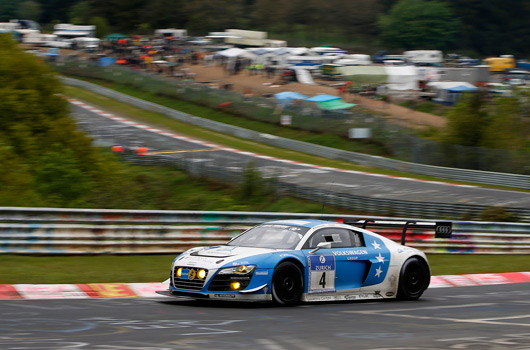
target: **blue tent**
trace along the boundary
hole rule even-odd
[[[306,99],[306,101],[313,102],[323,102],[335,100],[340,99],[340,97],[326,94],[320,94]]]
[[[475,91],[478,89],[475,87],[471,87],[463,85],[458,85],[458,86],[447,89],[447,91],[452,92],[460,92],[471,91]]]
[[[102,57],[98,59],[98,66],[101,67],[106,67],[111,65],[114,64],[115,60],[114,58],[110,57]]]
[[[308,98],[308,96],[301,94],[297,92],[285,91],[286,92],[281,92],[274,95],[277,101],[283,103],[287,103],[287,104],[291,102],[291,100],[304,100]]]

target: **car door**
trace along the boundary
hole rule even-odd
[[[324,228],[314,232],[304,245],[302,249],[307,259],[308,267],[307,279],[308,293],[329,292],[337,292],[357,289],[361,287],[370,269],[372,255],[370,253],[370,249],[365,245],[363,233],[343,228]],[[331,248],[321,248],[314,252],[320,242],[327,242],[331,243]]]

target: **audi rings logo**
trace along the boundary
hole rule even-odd
[[[449,222],[437,222],[435,228],[435,236],[440,238],[444,238],[451,237],[452,231],[452,224]]]
[[[320,256],[319,259],[320,263],[324,264],[326,261],[326,260],[325,256]]]

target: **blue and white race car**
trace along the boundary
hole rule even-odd
[[[292,305],[302,302],[396,298],[407,300],[417,300],[430,284],[430,269],[425,254],[419,250],[395,242],[380,235],[355,225],[366,226],[358,222],[349,224],[328,221],[299,219],[266,222],[249,229],[237,236],[224,245],[192,248],[175,258],[171,268],[168,290],[159,292],[164,295],[197,298],[248,301],[271,301],[281,305]],[[432,228],[445,233],[451,231],[451,223],[436,223]],[[408,225],[413,223],[406,222],[402,242]]]

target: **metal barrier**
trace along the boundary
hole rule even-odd
[[[280,195],[286,195],[332,206],[347,208],[352,211],[375,214],[408,217],[413,216],[433,219],[438,218],[461,219],[466,218],[470,219],[477,218],[487,208],[486,206],[454,203],[455,204],[411,201],[392,199],[367,197],[341,192],[336,192],[326,189],[305,186],[290,182],[285,178],[280,178],[278,174],[268,174],[268,179],[274,182],[276,192]],[[216,164],[216,162],[194,162],[189,159],[182,159],[169,158],[162,155],[139,156],[131,154],[124,155],[124,159],[135,164],[152,165],[165,165],[175,167],[193,175],[215,179],[227,183],[241,183],[244,165],[240,169],[226,168],[224,164]],[[517,208],[507,207],[503,209],[514,216],[518,221],[530,222],[530,208]]]
[[[214,131],[249,140],[257,140],[261,143],[314,155],[325,158],[342,160],[383,169],[394,170],[455,180],[525,189],[530,189],[530,176],[506,173],[444,167],[403,161],[336,149],[304,142],[277,137],[268,137],[262,133],[201,118],[150,102],[139,99],[98,85],[75,79],[63,77],[63,83],[89,90],[141,108],[161,113],[171,118]]]
[[[318,219],[335,221],[345,219],[397,220],[396,218],[302,213],[213,212],[187,211],[108,210],[0,207],[0,253],[31,254],[158,254],[162,253],[176,254],[192,247],[222,244],[247,228],[265,221],[284,219]],[[407,245],[418,248],[428,253],[467,254],[530,254],[530,224],[456,221],[453,224],[453,237],[449,239],[434,239],[434,232],[423,229],[410,229],[407,238]],[[372,230],[398,242],[401,236],[401,229],[385,229],[377,228]],[[398,220],[420,220],[411,218],[401,218]]]

